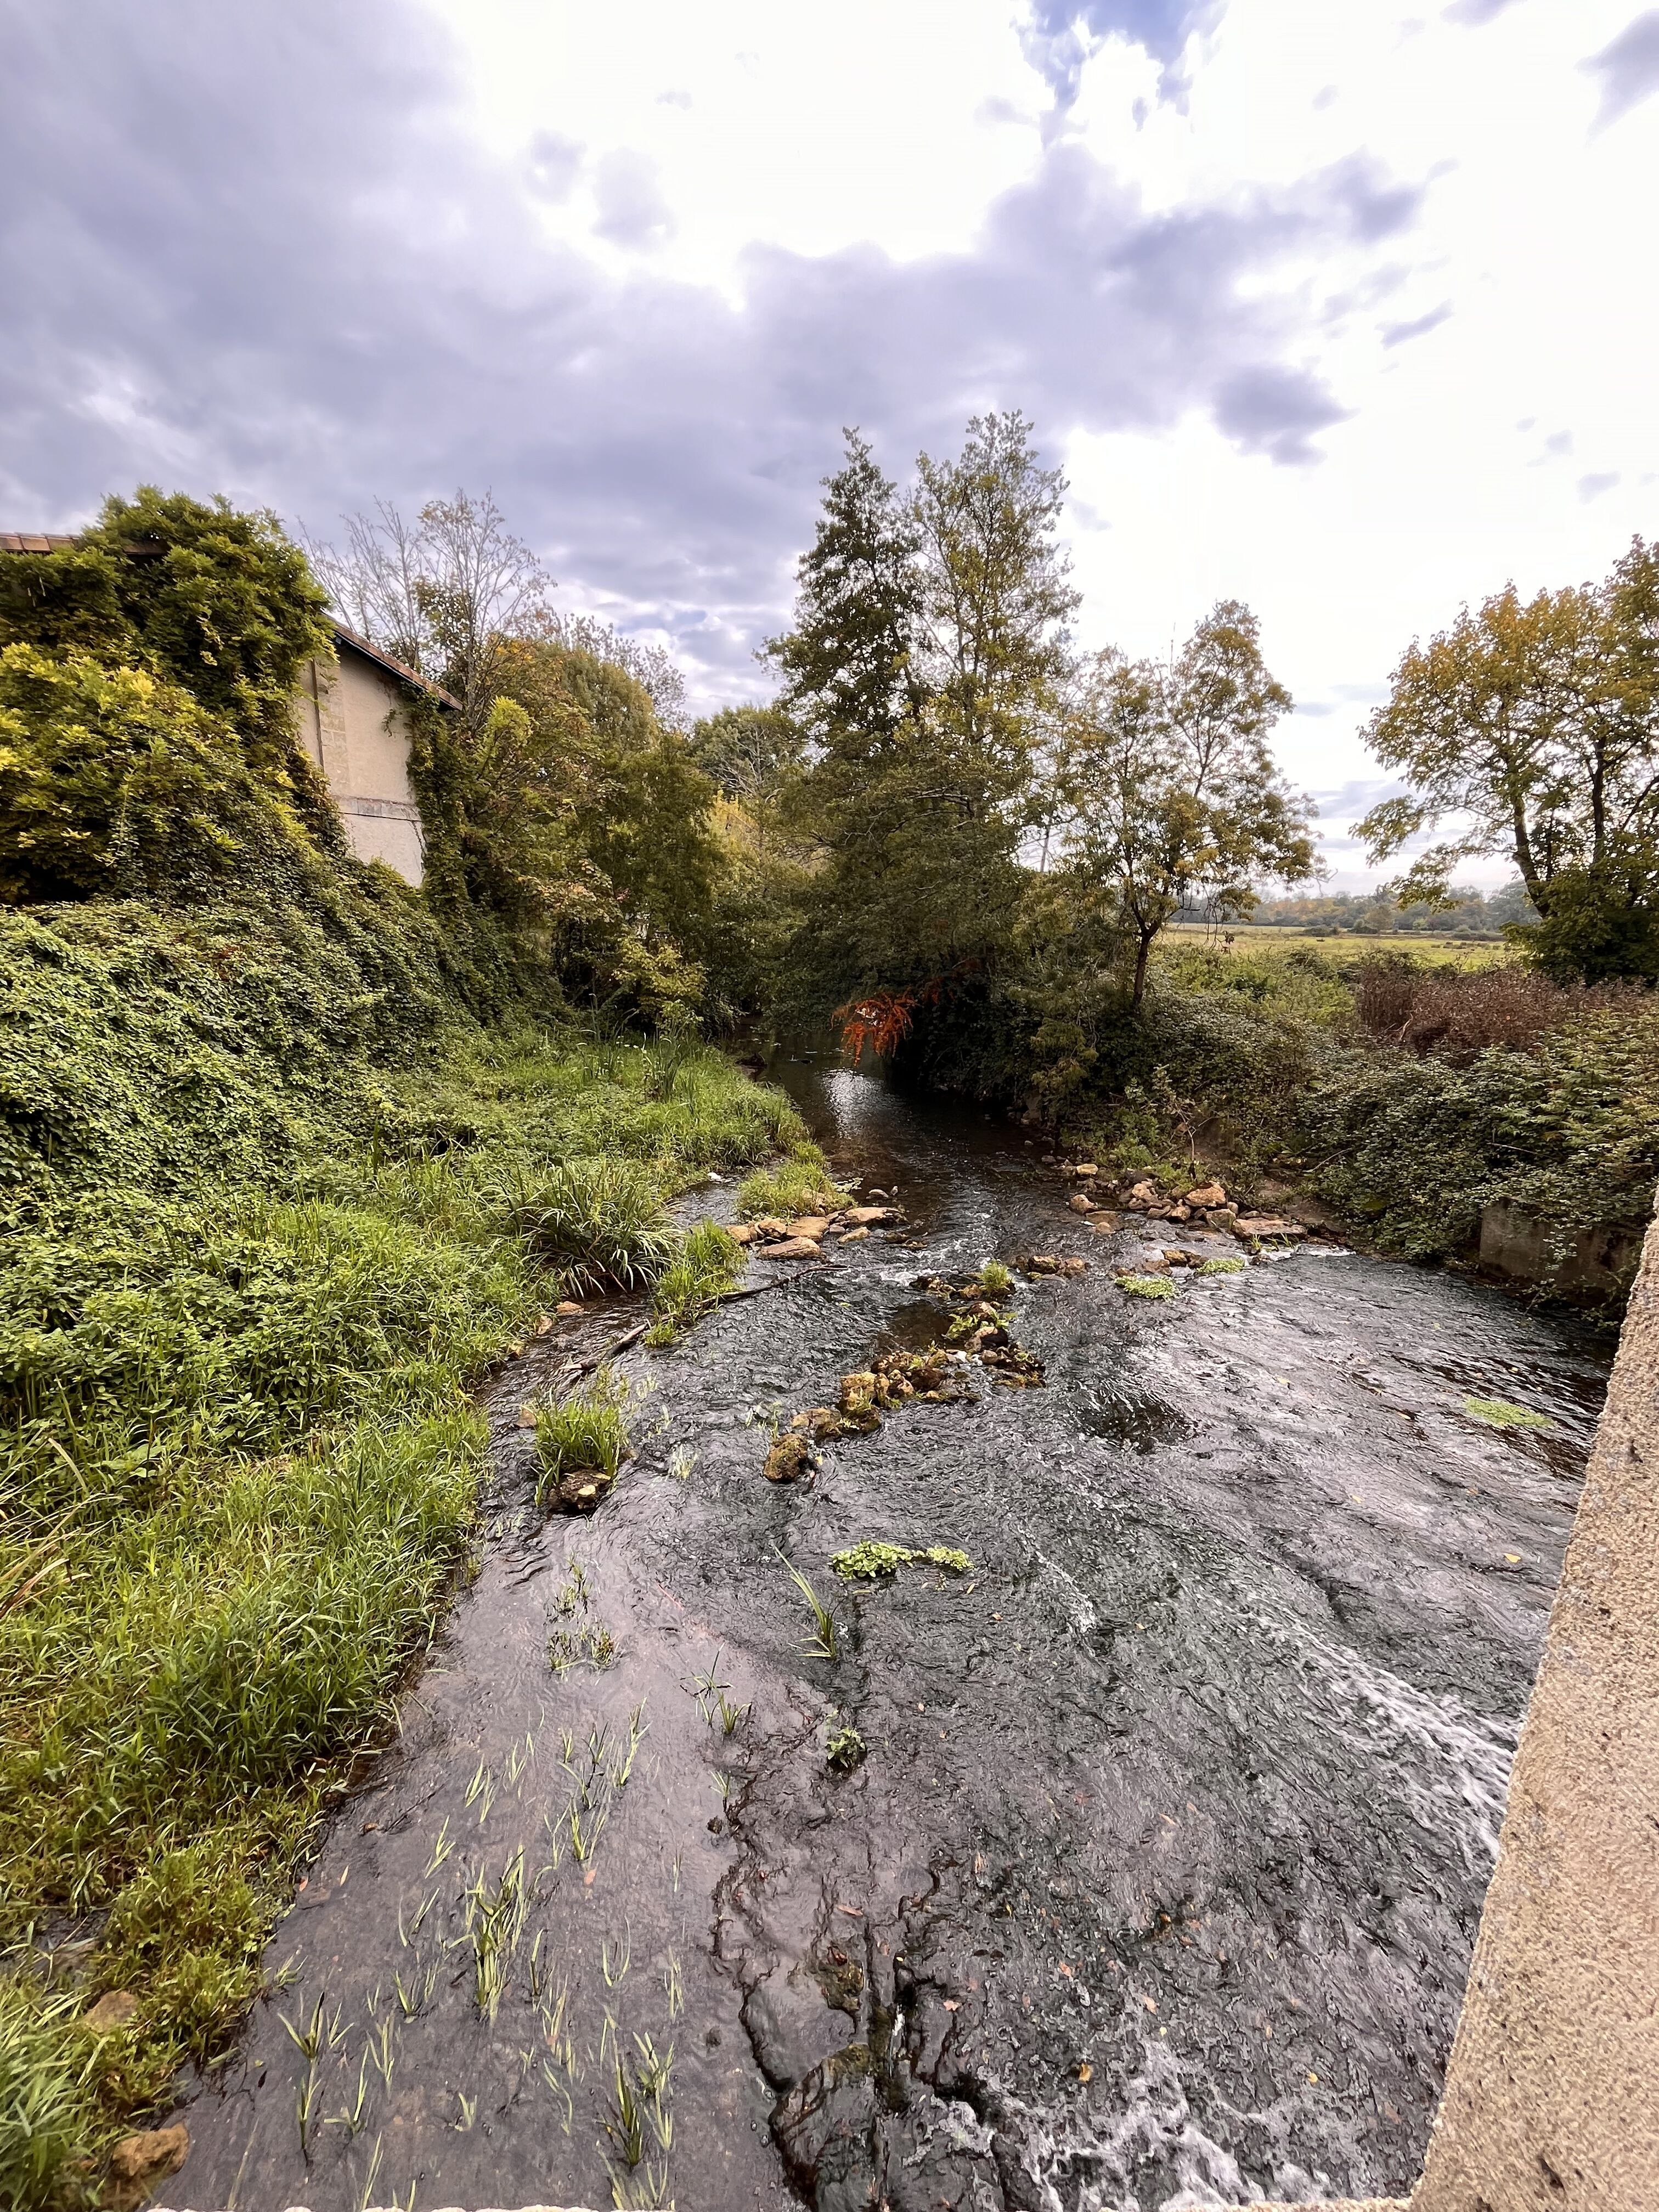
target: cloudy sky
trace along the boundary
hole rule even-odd
[[[1161,652],[1222,593],[1249,599],[1299,712],[1281,735],[1285,764],[1317,797],[1339,882],[1367,879],[1346,826],[1380,789],[1357,733],[1404,644],[1512,577],[1524,591],[1603,572],[1633,534],[1659,532],[1659,411],[1653,404],[1659,119],[1659,13],[1617,0],[0,0],[0,527],[68,527],[138,479],[264,503],[325,537],[343,509],[487,486],[561,578],[561,599],[672,646],[706,705],[764,691],[751,648],[779,620],[842,424],[861,424],[895,474],[988,406],[1023,407],[1067,473],[1083,641]]]

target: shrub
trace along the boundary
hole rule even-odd
[[[1382,1246],[1425,1259],[1455,1253],[1476,1236],[1482,1206],[1503,1199],[1534,1208],[1563,1249],[1585,1225],[1647,1218],[1659,1166],[1659,1007],[1647,1001],[1638,1018],[1604,1011],[1544,1034],[1529,1053],[1494,1047],[1461,1064],[1399,1053],[1353,1054],[1333,1066],[1302,1105],[1299,1141],[1313,1161],[1315,1188],[1368,1228]]]
[[[1652,994],[1637,984],[1563,985],[1536,969],[1512,962],[1468,972],[1446,965],[1430,967],[1406,960],[1364,965],[1354,975],[1354,999],[1359,1019],[1366,1031],[1421,1054],[1431,1051],[1445,1058],[1467,1059],[1494,1046],[1530,1050],[1545,1036],[1595,1012],[1619,1012],[1637,1018],[1652,1004]]]

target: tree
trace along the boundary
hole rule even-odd
[[[1544,966],[1586,977],[1659,973],[1659,549],[1637,539],[1603,583],[1540,592],[1524,604],[1511,585],[1424,645],[1415,641],[1394,672],[1389,697],[1367,726],[1370,749],[1409,784],[1407,793],[1376,806],[1355,828],[1379,860],[1451,817],[1458,833],[1421,854],[1395,890],[1401,899],[1444,900],[1453,869],[1468,856],[1510,853],[1540,920],[1522,933]]]
[[[915,487],[902,497],[856,432],[848,434],[847,462],[830,480],[814,544],[800,562],[794,628],[766,648],[786,680],[779,703],[806,732],[809,756],[799,809],[824,855],[810,891],[802,955],[836,997],[880,989],[929,990],[984,967],[1006,945],[1023,884],[1018,849],[1029,817],[1036,739],[1066,661],[1065,620],[1075,602],[1054,538],[1063,483],[1038,465],[1029,428],[1018,416],[991,416],[973,422],[956,460],[919,459]]]
[[[975,749],[988,784],[1002,786],[1008,798],[1024,795],[1043,708],[1054,698],[1069,665],[1066,623],[1080,597],[1066,580],[1067,557],[1054,541],[1066,487],[1060,472],[1039,468],[1030,424],[1017,412],[971,420],[962,454],[946,464],[921,455],[910,511],[921,555],[922,599],[921,667],[933,696],[935,722]]]
[[[1273,766],[1267,733],[1292,702],[1261,658],[1257,620],[1241,602],[1220,601],[1168,665],[1132,661],[1113,649],[1094,656],[1079,684],[1059,773],[1071,872],[1083,884],[1109,884],[1134,953],[1131,1003],[1142,1004],[1152,944],[1177,911],[1200,900],[1223,918],[1246,914],[1255,902],[1255,883],[1265,878],[1291,882],[1311,877],[1317,868],[1305,808]]]
[[[704,771],[728,799],[752,803],[775,799],[785,777],[800,765],[804,750],[804,734],[790,715],[781,708],[746,706],[724,709],[694,724],[690,737],[691,751]]]
[[[499,688],[499,658],[505,640],[544,631],[556,621],[548,602],[554,581],[532,550],[510,532],[490,493],[477,499],[459,489],[453,499],[428,501],[412,523],[391,502],[378,501],[374,514],[347,517],[344,552],[313,544],[311,562],[345,623],[427,678],[459,698],[468,732],[481,735]]]

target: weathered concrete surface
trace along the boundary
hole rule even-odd
[[[1488,1891],[1440,2112],[1410,2212],[1646,2212],[1659,2206],[1659,1222],[1649,1229],[1514,1770],[1497,1867]]]
[[[1481,1270],[1531,1284],[1547,1284],[1564,1294],[1602,1298],[1619,1297],[1635,1270],[1644,1237],[1640,1224],[1605,1224],[1580,1230],[1565,1252],[1553,1249],[1544,1224],[1533,1208],[1501,1200],[1481,1209],[1479,1258]]]

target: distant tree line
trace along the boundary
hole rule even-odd
[[[1308,933],[1377,936],[1400,933],[1498,940],[1510,927],[1527,928],[1539,919],[1519,878],[1488,896],[1474,886],[1452,887],[1443,901],[1401,903],[1386,888],[1354,893],[1316,893],[1261,899],[1249,918],[1253,925]],[[1182,921],[1207,922],[1212,917],[1200,908],[1183,908]]]

